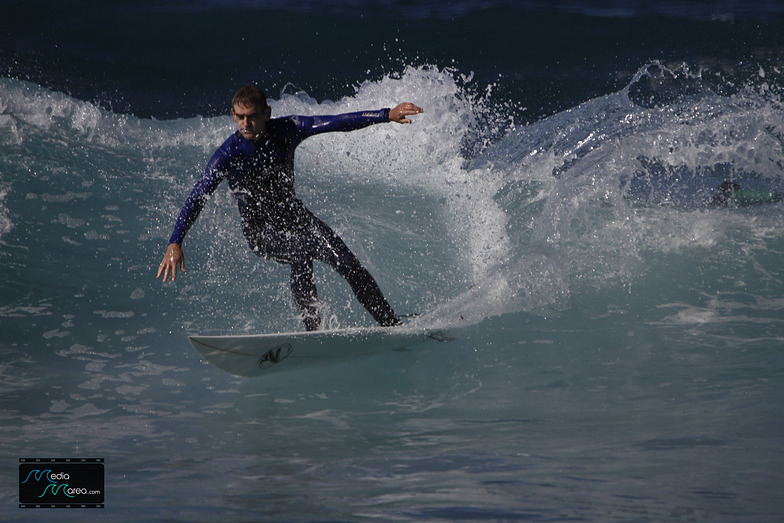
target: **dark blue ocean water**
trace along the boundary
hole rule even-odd
[[[107,519],[126,521],[780,521],[782,516],[784,402],[784,204],[711,207],[718,185],[729,179],[751,190],[784,192],[784,7],[777,2],[351,2],[248,2],[1,2],[0,7],[0,425],[0,519],[18,521]],[[337,113],[412,101],[426,109],[411,126],[386,125],[308,140],[297,150],[297,191],[308,206],[335,228],[373,273],[398,311],[426,313],[417,322],[446,329],[455,340],[353,360],[326,368],[242,380],[205,364],[185,339],[191,333],[251,333],[299,329],[284,268],[248,252],[228,188],[218,189],[185,241],[189,272],[166,286],[153,278],[179,208],[209,156],[233,129],[228,100],[239,85],[252,81],[266,89],[275,115]],[[105,509],[19,509],[19,458],[105,458]],[[318,267],[319,291],[332,326],[372,324],[335,273]]]

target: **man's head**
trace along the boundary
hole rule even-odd
[[[257,140],[263,135],[266,130],[266,125],[270,118],[271,114],[271,109],[267,104],[266,97],[263,91],[254,85],[245,85],[236,92],[232,101],[232,115],[242,136],[250,140]]]

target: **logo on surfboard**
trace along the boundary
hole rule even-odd
[[[270,368],[284,359],[293,351],[291,344],[285,343],[271,349],[262,355],[259,360],[258,363],[259,368],[264,369]]]

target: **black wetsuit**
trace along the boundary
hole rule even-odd
[[[257,140],[247,140],[238,131],[231,135],[214,154],[186,201],[179,215],[170,243],[181,244],[187,232],[198,216],[208,196],[213,193],[222,180],[226,179],[236,199],[242,221],[243,232],[251,248],[260,256],[291,266],[291,288],[295,302],[303,317],[307,330],[314,330],[320,327],[316,287],[313,278],[313,259],[329,264],[347,280],[358,299],[381,326],[399,325],[400,320],[386,300],[374,279],[332,229],[310,212],[295,195],[293,165],[295,148],[307,137],[326,132],[357,130],[370,125],[389,121],[389,108],[378,111],[359,112],[332,116],[294,116],[272,119],[267,123],[266,132]]]

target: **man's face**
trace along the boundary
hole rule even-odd
[[[232,109],[232,114],[240,132],[245,139],[252,140],[258,140],[266,130],[266,125],[270,118],[270,107],[264,108],[235,104]]]

